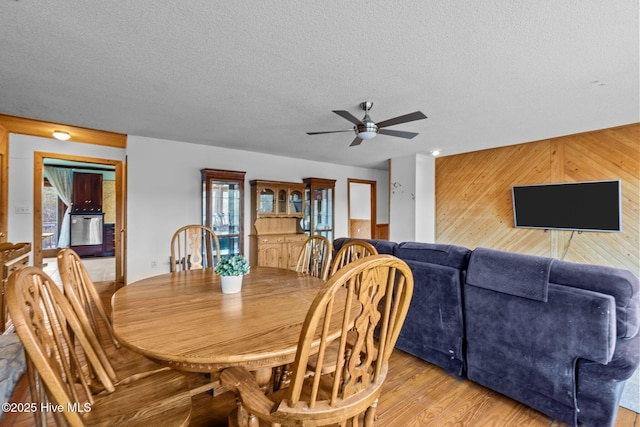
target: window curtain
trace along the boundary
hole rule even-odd
[[[73,183],[73,169],[50,166],[44,166],[44,175],[55,189],[58,195],[58,196],[67,207],[64,216],[60,230],[57,248],[64,248],[69,247],[70,241],[70,217]]]

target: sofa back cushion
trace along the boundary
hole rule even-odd
[[[605,266],[582,264],[556,260],[552,263],[549,282],[597,292],[613,296],[615,300],[616,310],[616,326],[618,338],[630,338],[635,336],[639,333],[640,323],[640,287],[638,278],[628,270]]]
[[[548,288],[550,269],[553,259],[544,257],[526,255],[484,248],[477,248],[471,257],[467,273],[467,283],[479,287],[534,300],[546,302],[548,295]]]
[[[396,245],[396,243],[388,240],[376,239],[362,239],[356,238],[342,237],[334,240],[333,245],[334,254],[346,243],[350,241],[357,240],[365,241],[371,244],[375,247],[379,254],[386,254],[393,255],[394,248]]]
[[[406,261],[410,260],[449,267],[462,271],[466,270],[471,251],[464,247],[452,245],[414,242],[402,242],[395,247],[394,254],[397,257]]]

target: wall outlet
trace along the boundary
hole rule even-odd
[[[151,268],[155,268],[157,267],[157,263],[155,259],[151,261]]]

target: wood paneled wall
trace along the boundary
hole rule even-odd
[[[640,276],[640,124],[619,127],[499,148],[443,157],[436,160],[436,242],[461,245],[472,249],[479,246],[557,258],[580,263],[591,263],[626,268]],[[554,230],[516,229],[513,225],[511,186],[519,184],[529,184],[603,180],[620,179],[622,183],[623,211],[623,231],[619,233],[581,232]]]
[[[371,221],[367,219],[355,219],[351,218],[349,221],[350,232],[349,236],[353,238],[358,238],[369,239],[373,238],[371,231]]]

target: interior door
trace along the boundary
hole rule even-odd
[[[8,159],[8,141],[9,133],[7,129],[0,125],[0,242],[6,242],[7,238],[8,220],[7,221],[8,213],[8,169],[7,165]]]
[[[127,265],[126,262],[127,257],[126,253],[127,243],[127,200],[126,196],[127,192],[127,161],[116,163],[116,201],[117,211],[114,237],[115,241],[116,275],[116,286],[118,287],[127,283],[126,278]]]
[[[349,207],[348,211],[349,221],[349,237],[355,238],[370,239],[376,238],[376,181],[352,179],[348,179],[348,198]]]

